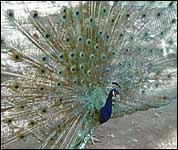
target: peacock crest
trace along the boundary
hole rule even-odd
[[[112,97],[111,101],[112,109],[112,117],[120,117],[127,114],[151,108],[156,108],[170,103],[175,95],[169,96],[170,88],[176,88],[177,72],[177,2],[173,1],[164,2],[148,1],[137,2],[125,1],[94,1],[64,2],[64,5],[57,1],[33,2],[12,2],[3,1],[1,8],[2,15],[1,30],[1,73],[2,77],[1,84],[1,147],[4,148],[24,140],[33,139],[36,141],[34,148],[48,148],[52,149],[61,148],[84,148],[85,144],[90,137],[93,131],[99,124],[99,115],[101,118],[101,111],[104,107],[109,93],[114,87],[114,92],[119,93],[119,97]]]

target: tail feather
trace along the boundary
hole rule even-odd
[[[50,1],[52,2],[33,2],[34,6],[27,2],[3,2],[2,12],[4,19],[2,23],[1,53],[2,55],[1,68],[3,79],[1,82],[1,95],[2,101],[1,109],[2,146],[8,146],[19,141],[26,139],[31,136],[37,139],[37,148],[83,148],[92,133],[94,128],[98,125],[97,113],[104,103],[109,89],[114,85],[110,83],[115,82],[120,85],[120,98],[114,100],[113,109],[113,117],[120,117],[127,114],[151,108],[157,108],[167,104],[176,98],[175,88],[175,82],[177,79],[177,45],[176,41],[177,37],[177,2],[135,2],[125,1],[105,2],[93,1],[85,2],[81,1],[77,3],[67,2],[65,6],[61,7],[59,2]],[[15,11],[11,9],[13,5],[18,5],[19,10]]]

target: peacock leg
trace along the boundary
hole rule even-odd
[[[92,144],[94,144],[98,142],[101,142],[101,140],[97,138],[95,137],[97,136],[93,137],[95,136],[91,136],[90,141],[91,139]]]

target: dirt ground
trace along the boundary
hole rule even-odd
[[[114,149],[163,149],[161,148],[168,149],[177,149],[177,101],[174,102],[168,105],[158,109],[153,109],[143,112],[137,112],[133,114],[124,116],[123,118],[117,119],[110,119],[109,121],[102,125],[97,128],[94,134],[97,138],[101,140],[101,142],[98,142],[94,144],[91,143],[91,141],[88,141],[86,148],[97,149],[105,149],[109,148]]]

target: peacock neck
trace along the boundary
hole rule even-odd
[[[112,105],[112,95],[110,93],[106,101],[105,106],[106,107],[111,107]]]

